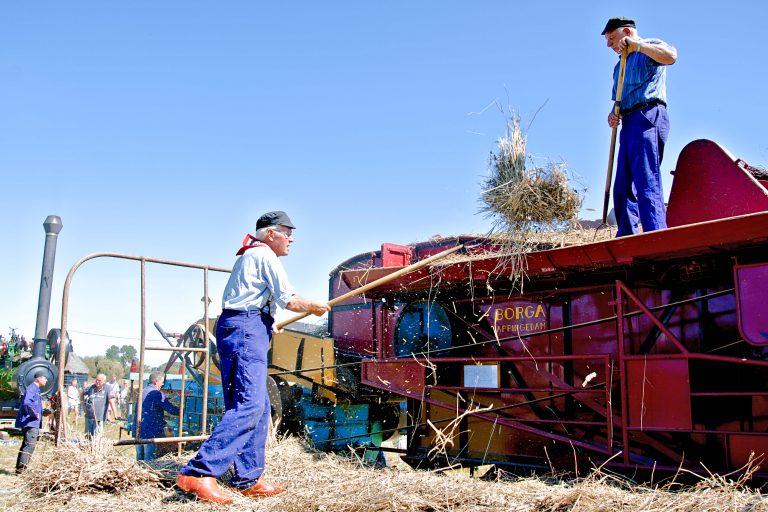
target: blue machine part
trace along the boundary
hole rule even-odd
[[[344,404],[338,403],[333,409],[332,419],[333,421],[333,449],[340,450],[346,449],[348,445],[358,446],[359,445],[369,445],[373,443],[370,435],[369,408],[368,404]]]
[[[303,423],[304,425],[305,431],[309,439],[313,446],[320,450],[326,450],[330,448],[329,440],[331,436],[331,425],[326,421],[305,420]]]
[[[203,404],[203,397],[202,388],[194,381],[187,381],[185,385],[184,423],[185,429],[184,435],[197,435],[201,433]],[[222,385],[209,384],[208,389],[207,427],[206,432],[210,433],[218,425],[224,413],[224,406]],[[174,402],[178,404],[181,385],[181,380],[166,380],[164,389],[168,395],[175,398]],[[176,418],[167,418],[168,425],[173,429],[174,435],[178,435],[178,422]]]
[[[337,403],[336,405],[313,402],[312,390],[303,387],[301,396],[297,404],[297,409],[301,422],[310,441],[317,448],[323,450],[346,450],[348,446],[364,446],[381,445],[382,434],[370,434],[381,429],[377,422],[372,424],[370,420],[370,408],[368,404],[351,404]]]

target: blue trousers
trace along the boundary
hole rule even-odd
[[[98,421],[86,415],[85,420],[85,431],[86,437],[94,437],[97,433],[102,434],[104,433],[103,421]]]
[[[28,465],[31,457],[35,449],[39,436],[39,428],[35,427],[24,427],[22,429],[24,437],[17,457],[16,472],[20,473],[24,471]]]
[[[666,209],[663,195],[660,166],[669,129],[667,110],[664,105],[655,105],[630,113],[622,118],[616,176],[613,189],[615,214],[618,227],[617,237],[638,233],[640,222],[644,232],[666,228]]]
[[[234,464],[234,478],[229,482],[232,486],[244,489],[252,487],[264,471],[264,454],[270,415],[270,404],[266,387],[267,371],[267,354],[271,337],[273,318],[258,311],[240,312],[225,309],[219,318],[216,331],[217,344],[221,367],[221,374],[225,412],[220,422],[211,435],[201,446],[196,456],[180,470],[181,474],[198,477],[203,476],[217,477],[222,475]]]
[[[156,459],[156,445],[152,444],[136,444],[136,459],[139,460],[150,461]]]

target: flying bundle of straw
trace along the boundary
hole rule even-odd
[[[484,204],[481,210],[494,220],[494,232],[519,235],[520,231],[558,230],[569,226],[576,221],[582,201],[581,195],[570,186],[562,164],[551,163],[546,167],[526,168],[526,140],[521,130],[519,117],[513,116],[507,126],[507,135],[498,141],[498,151],[491,154],[489,163],[490,175],[484,184],[481,198]]]
[[[547,167],[526,167],[526,140],[520,126],[520,118],[513,114],[507,124],[506,136],[499,139],[497,152],[491,154],[489,162],[490,175],[483,185],[481,212],[493,220],[492,233],[502,239],[498,271],[508,272],[513,285],[522,288],[527,268],[525,254],[539,247],[537,234],[544,232],[553,233],[567,230],[576,224],[583,197],[570,186],[563,165],[550,163]]]

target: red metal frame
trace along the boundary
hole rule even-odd
[[[448,363],[472,363],[483,364],[507,362],[532,362],[530,357],[504,356],[506,357],[477,357],[469,361],[465,358],[446,357],[448,358],[370,360],[362,362],[361,382],[369,386],[396,393],[432,405],[456,410],[458,414],[466,413],[467,409],[429,398],[432,390],[473,389],[478,392],[517,393],[532,391],[538,388],[502,388],[494,389],[428,385],[426,381],[426,367]],[[611,447],[613,442],[611,408],[607,408],[606,421],[599,423],[605,426],[609,441],[606,448],[525,425],[526,420],[510,419],[480,412],[469,413],[469,416],[483,419],[521,431],[575,446],[606,455],[612,455]],[[601,362],[604,376],[611,376],[609,356],[605,355],[591,356],[545,356],[536,358],[537,362],[596,361]],[[581,401],[576,395],[600,393],[604,395],[606,404],[610,404],[610,388],[604,384],[589,390],[574,388],[561,381],[551,383],[565,386],[544,389],[548,392],[572,394],[576,399]],[[551,423],[545,420],[531,420],[529,422]],[[581,422],[581,424],[591,424],[595,422]],[[593,410],[597,411],[594,406],[587,405]]]
[[[682,460],[686,455],[646,436],[633,442],[630,433],[663,433],[716,434],[725,436],[729,460],[740,460],[744,458],[745,439],[753,440],[757,447],[765,446],[768,452],[768,434],[736,430],[712,430],[690,427],[645,425],[640,414],[640,425],[632,423],[632,407],[646,407],[645,384],[631,381],[632,368],[639,362],[656,369],[655,380],[666,377],[660,363],[674,366],[678,360],[687,367],[694,360],[768,368],[767,361],[745,361],[741,358],[707,354],[691,353],[623,281],[616,279],[614,305],[616,313],[615,328],[618,352],[614,361],[609,354],[587,355],[572,354],[559,356],[549,355],[489,357],[441,357],[428,359],[373,359],[362,362],[361,382],[369,386],[388,391],[433,406],[456,410],[458,416],[468,409],[431,397],[434,391],[450,392],[473,391],[487,395],[545,392],[570,395],[605,418],[604,422],[585,420],[549,420],[542,418],[506,418],[492,412],[474,412],[471,416],[543,438],[566,443],[610,458],[620,450],[623,456],[618,466],[635,467],[643,464],[633,457],[634,443],[640,443],[638,454],[643,453],[640,445],[649,443],[672,459]],[[428,384],[426,369],[449,363],[484,364],[508,362],[517,363],[560,363],[599,360],[608,383],[617,378],[621,396],[621,418],[614,417],[610,386],[604,381],[598,389],[583,390],[571,386],[551,372],[541,373],[552,387],[530,387],[471,388],[453,385]],[[642,315],[664,334],[674,352],[658,354],[634,354],[628,351],[625,329],[628,302],[634,304]],[[690,416],[690,401],[696,398],[718,398],[768,396],[768,392],[693,392],[689,389],[671,389],[661,398],[670,402],[664,406],[672,410],[679,408],[685,425],[685,410]],[[583,427],[603,425],[607,441],[606,447],[538,428],[548,424],[579,425]],[[604,397],[604,406],[577,395],[589,395],[599,393]],[[614,424],[621,424],[621,444],[614,448]],[[670,373],[686,378],[687,373],[678,370]],[[612,360],[620,370],[612,376]]]
[[[720,147],[708,141],[697,141],[686,147],[678,163],[670,206],[669,229],[526,254],[527,293],[518,292],[509,283],[510,268],[488,240],[466,250],[466,256],[397,278],[368,294],[371,299],[387,298],[374,316],[377,359],[362,361],[362,384],[407,398],[414,412],[420,403],[460,414],[468,409],[450,402],[452,394],[476,390],[489,403],[511,392],[503,404],[521,404],[516,417],[506,417],[497,411],[475,412],[471,416],[518,430],[524,443],[532,436],[580,447],[605,457],[601,462],[617,467],[697,470],[695,465],[707,459],[726,471],[747,457],[750,446],[768,452],[768,347],[745,335],[738,269],[750,269],[750,265],[737,265],[732,284],[729,274],[733,262],[765,262],[768,245],[768,190]],[[458,346],[450,346],[452,357],[391,359],[396,314],[393,303],[433,298],[434,283],[439,281],[441,301],[450,318],[449,328]],[[458,384],[457,367],[446,367],[444,380],[430,381],[425,366],[489,363],[506,364],[510,374],[498,389],[474,389]],[[481,316],[527,304],[544,304],[549,310],[542,323],[523,329],[517,317],[502,320],[517,336],[501,336],[497,325]],[[585,377],[590,359],[600,358],[605,377],[601,390],[602,404],[592,390],[579,395],[574,384]],[[388,274],[398,268],[370,268],[341,272],[341,280],[352,289]],[[412,259],[417,261],[447,246],[467,242],[465,237],[413,245]],[[550,404],[554,417],[520,400],[546,392],[561,393]],[[765,286],[752,286],[750,305],[760,304]],[[424,446],[414,440],[417,459],[430,442],[427,435]],[[495,290],[476,298],[485,283]],[[546,366],[533,372],[530,363],[537,360]],[[494,431],[472,422],[485,436]],[[738,333],[754,344],[746,347]],[[722,384],[710,374],[722,374]]]

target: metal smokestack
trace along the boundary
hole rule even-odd
[[[40,284],[39,297],[35,332],[34,339],[33,358],[37,359],[41,358],[45,359],[45,353],[47,341],[47,334],[50,305],[52,293],[52,286],[57,238],[63,226],[60,217],[55,215],[49,215],[43,224],[46,234]]]
[[[48,341],[46,335],[50,306],[57,237],[63,226],[59,217],[54,215],[49,215],[43,223],[46,233],[39,297],[33,352],[33,356],[18,367],[16,378],[20,392],[24,393],[27,387],[34,379],[35,374],[42,372],[47,376],[48,380],[45,386],[40,390],[43,398],[47,399],[58,387],[58,372],[56,367],[46,359],[46,348]],[[58,338],[55,333],[52,338]]]

